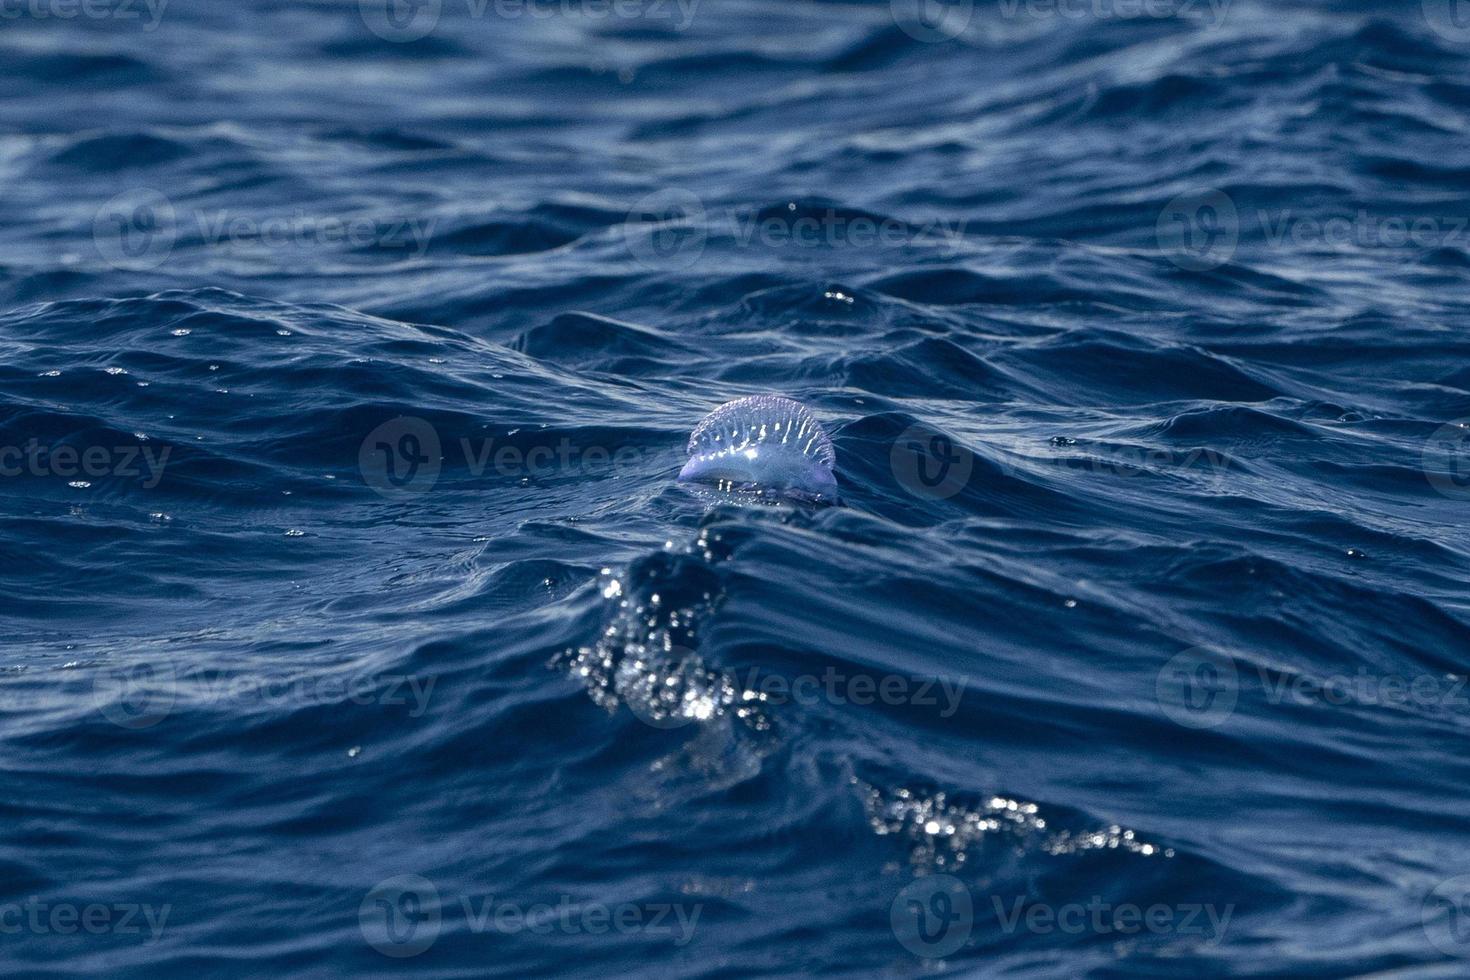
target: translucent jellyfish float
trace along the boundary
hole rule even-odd
[[[838,486],[834,475],[835,455],[832,443],[811,411],[797,401],[778,395],[758,395],[731,401],[714,410],[692,432],[687,449],[690,458],[679,474],[679,482],[709,485],[723,491],[748,492],[818,503],[836,503]]]

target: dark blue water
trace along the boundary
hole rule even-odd
[[[37,0],[1,10],[0,536],[0,970],[12,976],[529,976],[1465,977],[1470,953],[1470,605],[1470,229],[1470,19],[1454,4],[899,2],[354,3]],[[765,391],[801,399],[833,437],[840,506],[780,506],[676,485],[689,431],[720,402]]]

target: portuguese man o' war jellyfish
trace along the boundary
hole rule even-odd
[[[690,458],[679,474],[679,482],[708,484],[727,491],[754,491],[813,502],[832,503],[837,501],[837,485],[833,470],[836,461],[833,446],[816,417],[801,403],[778,395],[758,395],[731,401],[714,410],[692,431],[687,449]]]

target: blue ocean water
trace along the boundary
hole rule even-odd
[[[0,8],[0,166],[6,192],[0,231],[0,746],[0,968],[6,976],[528,976],[1463,977],[1470,952],[1469,576],[1470,18],[1452,2],[649,0],[206,2],[29,0]],[[689,432],[721,402],[767,391],[802,400],[833,438],[840,505],[792,505],[676,485]]]

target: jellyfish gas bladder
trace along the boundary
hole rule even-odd
[[[724,490],[754,491],[818,502],[836,502],[837,486],[833,471],[835,455],[832,443],[811,411],[792,399],[775,395],[759,395],[728,402],[709,414],[692,432],[687,449],[690,458],[679,474],[680,482],[711,485]]]

